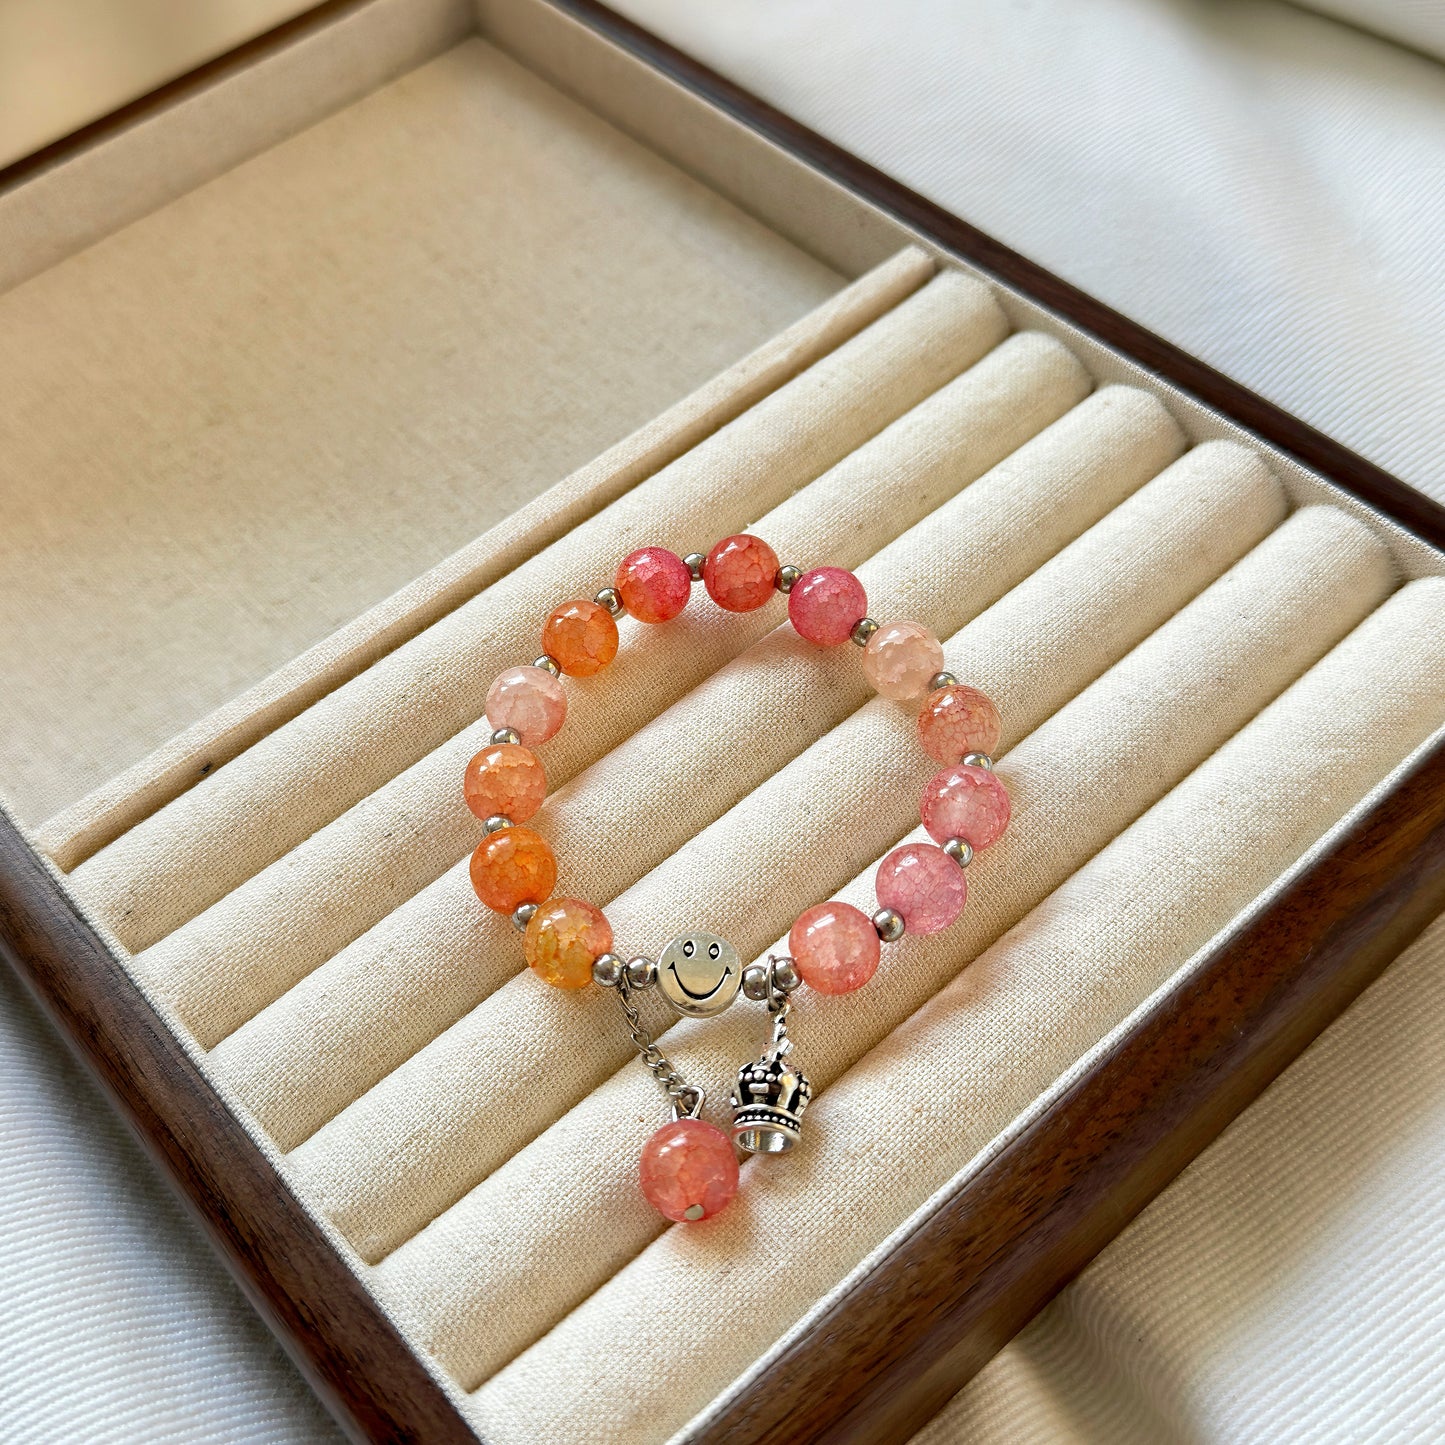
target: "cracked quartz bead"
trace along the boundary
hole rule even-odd
[[[692,578],[685,562],[675,553],[661,547],[647,547],[630,553],[618,566],[614,586],[627,612],[640,622],[653,624],[671,621],[683,611],[690,597]]]
[[[486,907],[509,916],[524,903],[540,904],[550,897],[556,882],[557,871],[554,854],[545,839],[531,828],[518,826],[501,830],[486,837],[473,853],[470,865],[470,877],[475,892]]]
[[[469,809],[483,821],[499,814],[517,824],[534,815],[546,798],[546,777],[542,763],[530,749],[519,744],[496,744],[483,749],[468,762],[464,777],[464,796]]]
[[[997,708],[988,696],[976,688],[960,683],[941,688],[930,694],[919,714],[917,723],[920,742],[927,755],[940,763],[952,764],[973,751],[995,757],[1001,737],[1001,719]]]
[[[873,921],[858,909],[846,903],[830,901],[813,906],[798,917],[789,934],[789,952],[804,983],[819,993],[838,994],[850,992],[866,984],[876,971],[880,958],[880,940]]]
[[[487,695],[485,710],[487,719],[493,729],[513,728],[523,745],[534,748],[547,741],[558,732],[566,718],[567,706],[565,691],[560,681],[544,669],[531,665],[512,667],[500,674],[493,683]]]
[[[547,984],[566,990],[581,989],[592,982],[592,965],[596,958],[612,950],[612,930],[601,910],[584,900],[563,897],[551,899],[541,905],[528,923],[524,935],[524,952],[529,965]]]
[[[966,902],[967,884],[965,873],[941,848],[925,843],[908,843],[894,850],[880,863],[875,880],[876,897],[881,907],[891,909],[901,917],[909,934],[928,935],[945,929],[957,919]]]
[[[649,1203],[663,1216],[676,1222],[695,1222],[716,1215],[730,1203],[738,1190],[739,1168],[735,1150],[730,1138],[715,1126],[700,1119],[684,1117],[663,1125],[648,1141],[642,1152],[639,1169],[640,1186]]]
[[[542,642],[544,651],[554,659],[563,673],[578,677],[588,677],[600,672],[612,662],[618,650],[618,631],[615,619],[604,606],[586,599],[579,599],[562,604],[552,612],[543,627]]]
[[[942,770],[926,785],[920,803],[920,814],[925,830],[941,845],[954,837],[962,839],[978,852],[996,842],[1007,827],[1011,812],[1010,800],[1004,786],[992,772],[975,766],[958,764]]]
[[[733,612],[748,612],[763,606],[774,594],[779,565],[775,551],[762,539],[746,534],[738,534],[719,541],[708,554],[703,565],[703,582],[710,596],[720,607]]]
[[[819,567],[803,573],[794,584],[788,595],[789,619],[796,632],[806,640],[820,646],[838,646],[848,641],[854,628],[867,613],[867,598],[863,585],[853,573],[837,567]]]
[[[943,668],[944,658],[943,648],[933,632],[915,621],[900,621],[881,625],[870,637],[864,649],[862,664],[866,676],[879,695],[898,700],[909,700],[920,696],[927,691],[929,680]]]

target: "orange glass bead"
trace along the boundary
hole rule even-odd
[[[618,649],[618,633],[616,622],[606,608],[593,601],[580,599],[562,604],[548,618],[542,630],[543,647],[565,674],[581,677],[594,675],[611,663]]]
[[[548,984],[566,990],[580,989],[592,982],[592,965],[596,958],[610,951],[613,941],[612,930],[601,911],[586,901],[563,897],[552,899],[540,906],[525,929],[524,950],[528,965]]]
[[[716,543],[707,555],[702,569],[705,588],[719,606],[731,612],[748,612],[763,606],[774,595],[779,567],[776,553],[765,541],[750,534],[735,534]]]
[[[519,744],[495,744],[484,749],[471,759],[464,774],[464,794],[469,809],[479,818],[484,820],[501,814],[515,823],[524,821],[535,814],[547,795],[545,771],[539,758],[528,748]]]
[[[542,903],[551,895],[556,882],[556,861],[550,846],[538,833],[528,827],[511,827],[490,834],[476,849],[469,864],[473,888],[486,906],[500,913],[511,914],[523,903]]]

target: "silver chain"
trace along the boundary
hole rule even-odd
[[[624,975],[615,992],[627,1021],[629,1032],[642,1062],[652,1073],[672,1101],[675,1113],[697,1117],[705,1100],[705,1092],[700,1086],[687,1082],[655,1042],[643,1021],[640,1012],[631,999],[629,985]]]

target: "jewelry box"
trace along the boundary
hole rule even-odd
[[[0,198],[0,336],[9,430],[0,932],[8,955],[196,1213],[250,1298],[348,1430],[368,1440],[785,1442],[902,1439],[926,1420],[1258,1093],[1445,904],[1445,510],[589,0],[360,0],[326,4],[5,173]],[[536,626],[556,602],[605,586],[621,553],[653,542],[687,554],[754,527],[786,561],[858,570],[878,617],[923,616],[944,638],[948,669],[999,700],[1013,826],[971,869],[968,910],[948,933],[901,942],[867,988],[793,1021],[816,1088],[800,1148],[744,1167],[745,1191],[717,1221],[665,1228],[636,1192],[635,1149],[663,1116],[604,996],[546,997],[465,880],[478,826],[461,801],[460,771],[487,728],[481,698],[499,668],[536,656]],[[666,639],[629,632],[606,684],[579,683],[543,813],[567,868],[622,932],[716,928],[751,962],[813,901],[861,896],[877,860],[909,832],[924,761],[906,743],[912,719],[863,690],[854,658],[810,650],[767,609],[742,619],[689,614]],[[668,1029],[669,1049],[715,1076],[756,1049],[740,1010]]]

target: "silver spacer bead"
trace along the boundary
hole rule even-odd
[[[942,845],[942,851],[951,858],[962,868],[967,868],[974,859],[974,848],[964,839],[955,837],[948,840]]]
[[[529,902],[519,905],[512,914],[512,922],[515,929],[519,932],[524,932],[537,911],[538,907],[536,903]]]
[[[694,582],[701,581],[703,576],[703,569],[706,558],[705,554],[693,552],[686,555],[683,559],[691,577]]]
[[[743,994],[749,999],[756,1002],[765,1002],[769,998],[770,992],[769,970],[766,966],[755,963],[744,969],[741,986]]]
[[[513,827],[513,821],[507,816],[498,814],[488,817],[484,822],[485,831],[488,835]]]
[[[850,636],[853,643],[858,646],[865,647],[880,625],[875,620],[869,617],[864,617],[857,622],[851,631]]]
[[[785,994],[793,992],[801,986],[802,980],[793,959],[786,957],[772,959],[771,969],[773,986]]]
[[[904,919],[892,908],[881,908],[873,914],[872,921],[880,939],[884,942],[894,942],[901,938],[905,931]]]
[[[630,960],[626,966],[626,974],[630,985],[634,988],[645,989],[653,986],[657,978],[657,965],[655,961],[643,956],[638,956]]]
[[[961,761],[962,765],[979,768],[985,771],[992,772],[994,768],[993,760],[988,754],[977,752],[971,752],[964,755]]]
[[[510,727],[502,727],[493,731],[490,741],[493,745],[504,744],[515,744],[520,743],[520,735],[516,730]]]
[[[611,988],[619,986],[625,967],[623,960],[613,953],[605,953],[594,960],[592,967],[593,980],[602,987]]]
[[[940,671],[931,678],[928,684],[928,691],[931,693],[946,687],[958,686],[958,678],[949,671]]]
[[[536,659],[532,665],[548,673],[555,678],[560,677],[561,671],[560,666],[554,658],[545,653]]]
[[[775,582],[776,589],[785,594],[790,593],[793,587],[802,575],[801,569],[791,564],[785,564],[779,568]]]
[[[615,618],[621,615],[624,610],[624,606],[618,593],[614,587],[609,586],[601,589],[595,594],[594,601],[599,605],[603,607]]]

